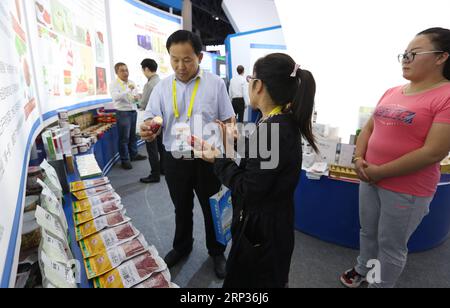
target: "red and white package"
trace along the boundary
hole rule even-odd
[[[135,288],[139,288],[143,289],[143,288],[147,289],[152,288],[171,288],[171,278],[169,270],[165,270],[165,271],[158,273],[153,274],[151,277],[140,284],[134,287]]]

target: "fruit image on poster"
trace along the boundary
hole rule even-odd
[[[24,11],[21,0],[1,0],[0,5],[0,40],[1,44],[0,53],[0,184],[2,194],[0,206],[0,278],[3,286],[9,283],[13,264],[17,238],[13,235],[18,232],[24,196],[20,188],[25,184],[25,178],[20,176],[26,171],[29,150],[27,142],[34,126],[40,125],[39,109],[36,98],[35,80],[32,74],[32,64],[30,55],[29,36],[26,29]]]
[[[107,28],[106,23],[105,0],[81,0],[75,1],[53,0],[26,0],[27,13],[34,15],[29,17],[32,36],[32,44],[36,47],[33,55],[37,77],[40,81],[39,86],[39,96],[44,117],[59,109],[67,108],[83,103],[94,103],[100,100],[110,99],[107,89],[105,90],[97,72],[96,68],[104,68],[103,75],[99,76],[105,80],[110,79],[110,69],[108,45],[106,33]],[[99,89],[98,84],[102,85]]]

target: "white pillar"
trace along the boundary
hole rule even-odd
[[[185,30],[192,31],[192,4],[191,0],[184,0],[183,3],[182,18],[183,16],[183,29]]]

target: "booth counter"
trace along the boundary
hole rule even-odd
[[[360,230],[359,215],[359,184],[330,179],[325,177],[318,181],[307,179],[306,174],[303,170],[295,195],[295,207],[296,211],[295,226],[297,230],[322,240],[353,249],[359,249],[359,234]],[[434,199],[431,204],[430,212],[413,235],[408,246],[411,252],[420,252],[432,249],[441,245],[447,240],[450,232],[450,180],[447,176],[443,176]]]

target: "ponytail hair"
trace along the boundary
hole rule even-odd
[[[262,80],[270,96],[276,105],[284,107],[284,110],[290,110],[296,122],[301,134],[308,142],[317,153],[318,150],[312,130],[312,118],[315,100],[316,88],[316,84],[312,73],[306,70],[301,69],[291,57],[285,54],[279,53],[274,53],[260,59],[255,63],[254,72],[256,78]]]
[[[312,118],[314,109],[316,89],[316,83],[312,73],[306,70],[299,69],[297,72],[297,77],[299,80],[299,85],[292,103],[291,108],[295,119],[299,126],[300,131],[303,136],[317,153],[318,150],[312,128]]]
[[[432,28],[422,31],[417,35],[424,35],[428,36],[436,49],[448,53],[450,56],[450,29],[441,28],[435,27],[437,28]],[[450,57],[446,62],[444,66],[443,74],[446,79],[450,81]]]

